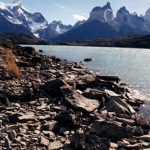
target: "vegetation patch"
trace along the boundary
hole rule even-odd
[[[6,54],[5,55],[6,63],[7,63],[6,67],[9,74],[13,77],[18,78],[20,76],[20,72],[15,60],[14,56],[11,50],[7,50]]]

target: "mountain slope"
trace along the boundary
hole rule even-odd
[[[130,13],[125,7],[120,8],[117,12],[116,18],[114,15],[113,10],[109,2],[105,5],[103,7],[97,6],[92,9],[89,16],[88,20],[79,21],[73,26],[69,25],[65,25],[60,21],[54,21],[50,23],[46,20],[42,14],[38,12],[32,13],[26,9],[20,4],[6,4],[0,2],[0,33],[12,32],[17,33],[23,33],[36,36],[36,37],[50,41],[59,42],[81,41],[88,40],[94,40],[100,38],[107,38],[120,36],[133,35],[146,35],[150,34],[150,9],[146,10],[145,16],[139,16],[135,14]]]
[[[77,41],[94,40],[100,38],[106,38],[129,35],[146,35],[150,34],[150,30],[149,25],[150,27],[150,22],[146,21],[148,20],[148,16],[150,16],[150,10],[146,12],[145,18],[141,17],[140,17],[136,14],[132,14],[124,7],[120,8],[117,12],[117,14],[115,18],[113,12],[113,11],[109,2],[104,6],[102,7],[98,6],[92,9],[90,13],[89,19],[80,25],[67,32],[62,35],[58,35],[57,37],[53,39],[56,42],[68,42]]]
[[[146,35],[148,36],[127,36],[123,37],[115,38],[102,39],[92,40],[81,42],[65,43],[68,45],[72,45],[77,46],[75,45],[82,46],[90,46],[107,47],[122,47],[143,48],[148,48],[149,50],[150,46],[150,35]]]
[[[61,23],[63,22],[59,21],[53,21],[52,23],[48,24],[48,22],[41,13],[37,12],[35,13],[31,13],[20,4],[10,4],[0,3],[0,28],[1,26],[0,31],[1,33],[10,32],[26,33],[28,34],[29,32],[33,34],[37,37],[39,38],[50,39],[50,38],[63,33],[71,29],[72,27],[71,25],[67,26]],[[5,26],[6,23],[6,28]]]
[[[48,42],[40,39],[32,35],[27,34],[23,33],[1,33],[0,36],[1,39],[8,39],[12,41],[13,43],[18,44],[42,44],[40,45],[44,44],[45,45],[50,44]]]
[[[60,21],[54,21],[48,25],[48,27],[43,30],[39,31],[39,37],[43,39],[49,40],[50,42],[50,40],[58,35],[62,34],[72,29],[72,26],[70,25],[65,25]]]
[[[118,35],[116,31],[110,27],[107,23],[104,23],[98,20],[91,20],[93,21],[88,21],[84,23],[78,27],[73,29],[69,31],[64,34],[60,35],[54,39],[52,40],[55,42],[63,42],[80,41],[92,39],[95,39],[101,37],[105,38],[110,37],[114,37]]]
[[[117,15],[114,21],[115,25],[114,28],[118,31],[120,35],[133,34],[142,35],[149,34],[150,32],[149,26],[148,25],[144,19],[144,18],[137,16],[137,14],[132,14],[124,7],[123,7],[118,10]]]
[[[32,34],[29,29],[28,29],[22,25],[20,24],[15,24],[10,22],[6,19],[0,14],[0,33],[10,32],[21,33]]]
[[[39,30],[43,29],[47,27],[48,23],[44,17],[43,18],[42,14],[38,13],[33,13],[33,14],[31,13],[27,10],[20,4],[8,4],[0,3],[0,15],[2,16],[9,22],[16,25],[21,25],[28,29],[29,30],[34,34],[35,33]],[[3,32],[2,30],[1,32]]]

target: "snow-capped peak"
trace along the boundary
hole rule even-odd
[[[49,24],[49,29],[52,31],[56,32],[60,34],[66,32],[72,28],[72,26],[70,25],[65,25],[61,22],[63,21],[54,21]]]
[[[2,2],[0,2],[0,8],[1,10],[6,9],[6,4]]]
[[[11,3],[13,4],[9,3],[8,4],[6,3],[0,2],[0,9],[2,10],[6,9],[4,10],[11,10],[15,8],[16,9],[22,8],[23,10],[22,4],[20,3]]]
[[[21,3],[16,3],[10,4],[0,3],[0,15],[1,15],[10,22],[14,24],[20,24],[28,28],[31,32],[35,34],[38,30],[45,29],[48,25],[48,23],[44,17],[39,13],[35,13],[33,14],[27,10],[27,9],[23,7]]]

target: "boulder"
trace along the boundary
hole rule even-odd
[[[41,88],[40,89],[44,91],[45,92],[47,92],[45,93],[51,96],[61,96],[62,94],[60,88],[65,85],[67,84],[62,80],[60,79],[53,79],[48,81],[47,82],[45,85],[41,86]]]
[[[44,146],[48,147],[50,143],[49,140],[42,136],[41,136],[40,140],[40,144],[43,146]]]
[[[29,62],[28,62],[21,61],[17,62],[18,67],[30,67],[31,66]]]
[[[131,126],[135,125],[135,121],[133,119],[129,119],[116,117],[116,119],[115,117],[116,121],[123,123],[125,125],[131,125]]]
[[[40,49],[39,52],[42,53],[43,53],[43,50]]]
[[[125,127],[120,124],[121,123],[115,122],[111,122],[103,120],[99,120],[94,122],[92,126],[90,132],[101,137],[106,137],[111,139],[112,138],[116,139],[125,138],[131,138],[133,135],[132,130],[133,129],[129,127]]]
[[[18,100],[20,97],[20,100],[30,101],[34,95],[34,88],[30,87],[31,88],[25,88],[22,94],[20,95],[18,95]],[[17,97],[16,96],[16,98],[17,98]]]
[[[48,150],[60,150],[63,146],[63,144],[59,141],[53,141],[55,142],[51,142],[48,148]]]
[[[144,136],[141,136],[138,138],[142,140],[150,143],[150,135],[142,135]]]
[[[117,76],[103,76],[97,75],[96,77],[101,80],[110,81],[118,83],[121,81],[121,78]]]
[[[132,107],[128,104],[127,105],[126,101],[118,97],[114,96],[110,97],[106,104],[106,105],[105,109],[109,112],[115,112],[117,114],[125,114],[130,115],[135,113],[135,112]]]
[[[102,138],[96,135],[94,135],[89,133],[81,134],[77,133],[71,137],[71,144],[74,149],[78,149],[91,150],[109,150],[110,144],[108,139],[106,138]]]
[[[58,125],[60,129],[62,127],[66,128],[68,127],[69,128],[73,128],[77,126],[76,120],[76,116],[75,115],[70,113],[66,111],[67,112],[64,112],[60,114],[55,117],[55,121],[56,119],[58,123],[57,122],[57,127]]]
[[[84,111],[91,112],[93,111],[100,106],[100,104],[98,100],[85,98],[85,97],[81,95],[77,92],[75,91],[71,91],[69,88],[67,92],[67,88],[65,89],[65,93],[63,89],[62,88],[63,92],[61,92],[65,94],[64,95],[66,102],[68,102],[72,107],[84,110]]]
[[[109,81],[101,80],[97,78],[96,79],[97,87],[105,89],[107,89],[116,93],[117,94],[122,94],[128,91],[128,89],[121,87],[115,82]]]
[[[16,137],[17,135],[15,130],[11,130],[13,131],[10,131],[8,135],[9,135],[9,137],[12,141],[16,140]]]
[[[84,62],[88,62],[92,61],[92,58],[86,58],[85,57]]]
[[[31,113],[32,114],[29,113],[27,114],[23,114],[23,115],[18,117],[18,121],[21,122],[35,121],[36,120],[35,115]]]
[[[33,56],[31,59],[31,63],[35,64],[39,63],[39,65],[42,61],[42,58],[39,56]]]
[[[31,56],[35,54],[36,54],[35,48],[31,47],[24,47],[22,50],[22,55],[25,56]]]
[[[93,88],[97,86],[97,83],[94,76],[87,74],[88,75],[83,75],[82,77],[77,80],[76,85],[76,89],[78,89],[82,91],[87,89],[88,88]]]
[[[52,122],[48,122],[44,124],[41,126],[41,130],[44,130],[51,131],[55,129],[57,122],[55,121],[50,121]]]
[[[150,124],[148,120],[142,115],[141,114],[137,114],[136,113],[135,118],[137,125],[139,125],[145,128],[150,129]]]
[[[107,99],[108,96],[104,90],[100,90],[88,88],[83,92],[83,96],[84,96],[91,99],[95,99],[101,101],[104,99]]]

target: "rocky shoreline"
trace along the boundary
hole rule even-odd
[[[55,150],[59,149],[70,150],[77,150],[81,149],[90,150],[120,150],[133,149],[138,150],[150,148],[150,123],[142,115],[138,113],[138,109],[143,102],[140,100],[133,97],[127,85],[123,84],[120,78],[115,76],[104,76],[96,75],[91,72],[78,63],[67,62],[66,60],[62,60],[53,56],[47,56],[37,53],[32,47],[22,47],[15,45],[12,49],[15,59],[19,69],[19,76],[17,77],[7,71],[6,66],[7,63],[1,53],[0,58],[0,122],[0,149],[5,150]]]

